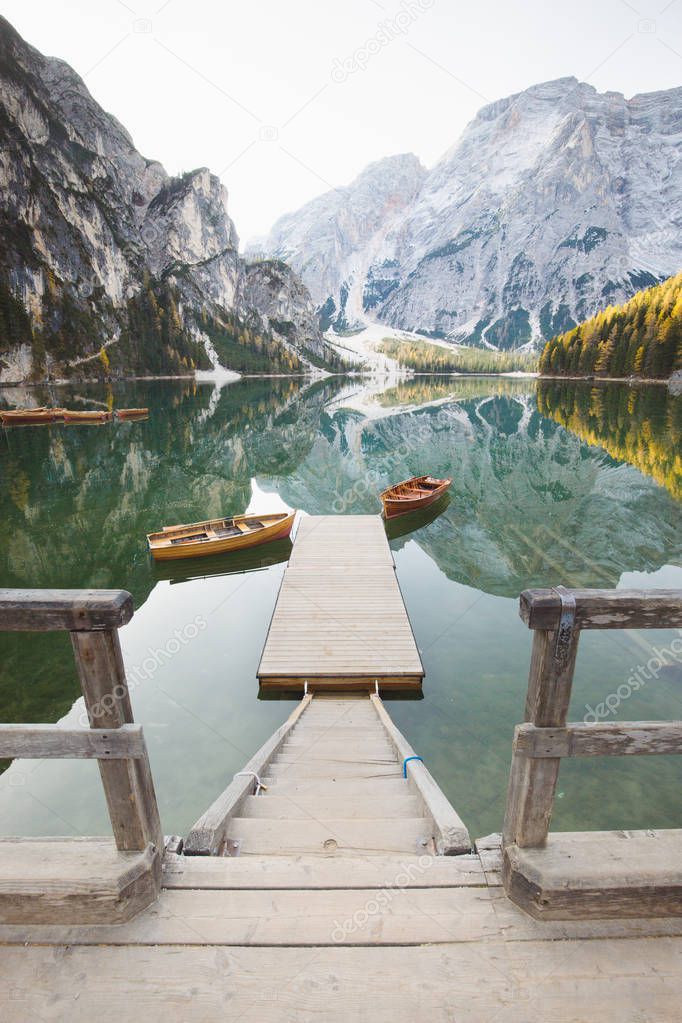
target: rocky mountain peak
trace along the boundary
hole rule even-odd
[[[184,372],[212,366],[219,358],[227,368],[266,371],[299,368],[336,359],[320,334],[305,287],[292,273],[281,277],[270,296],[263,282],[257,293],[248,283],[253,274],[239,257],[237,232],[228,212],[228,190],[206,167],[172,178],[158,162],[141,156],[124,127],[96,103],[81,78],[64,61],[45,57],[22,40],[6,20],[0,19],[0,364],[0,381],[102,372],[104,367],[117,372]],[[286,323],[286,331],[279,334],[274,323]],[[280,318],[270,316],[274,302]]]
[[[319,307],[323,325],[341,329],[371,320],[437,337],[504,349],[538,343],[607,305],[627,299],[635,291],[677,272],[682,264],[682,239],[677,228],[682,214],[682,90],[674,89],[626,99],[618,92],[601,92],[571,76],[539,84],[483,107],[454,144],[429,171],[416,170],[397,202],[376,203],[362,231],[347,210],[363,209],[366,193],[364,173],[342,191],[343,203],[331,192],[276,223],[264,247],[282,255],[301,273]],[[367,168],[371,180],[388,161]]]

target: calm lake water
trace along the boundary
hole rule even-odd
[[[281,543],[238,561],[225,556],[156,569],[146,554],[145,533],[168,523],[289,505],[310,514],[379,512],[377,492],[389,483],[424,471],[454,478],[450,502],[441,515],[391,539],[400,582],[427,673],[421,700],[390,700],[390,712],[476,836],[501,829],[513,728],[522,718],[532,636],[518,617],[518,593],[530,586],[682,587],[682,403],[663,388],[466,378],[419,378],[378,394],[358,381],[334,379],[312,386],[290,379],[245,380],[220,389],[185,381],[63,388],[35,397],[78,408],[82,398],[152,409],[148,421],[99,425],[8,428],[0,431],[1,587],[121,587],[132,591],[137,614],[120,633],[136,720],[144,724],[165,832],[182,834],[293,707],[295,700],[260,699],[255,673],[289,548]],[[682,757],[567,761],[562,765],[553,828],[681,827]],[[110,831],[96,765],[90,762],[16,761],[0,776],[0,834],[105,834]],[[77,722],[83,712],[68,636],[5,634],[0,637],[0,720],[7,722]],[[623,685],[636,669],[678,636],[673,632],[583,633],[570,717],[576,719]],[[682,661],[668,656],[661,672],[613,709],[611,720],[681,718]],[[19,395],[6,390],[2,404]]]

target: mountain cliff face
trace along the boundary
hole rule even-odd
[[[159,163],[142,157],[124,128],[95,102],[76,73],[62,61],[45,57],[26,44],[4,19],[0,20],[0,381],[107,372],[188,372],[218,363],[237,370],[300,369],[331,355],[318,330],[310,295],[294,274],[278,263],[247,264],[239,257],[237,232],[227,212],[227,190],[206,168],[171,178]]]
[[[416,199],[427,173],[415,155],[405,154],[386,158],[367,167],[349,187],[334,190],[313,200],[296,213],[285,215],[277,222],[265,244],[266,251],[290,263],[303,277],[321,308],[321,324],[324,330],[332,323],[339,331],[357,322],[364,308],[370,309],[384,297],[379,287],[374,293],[372,281],[373,266],[385,242],[385,235],[397,217],[404,213]],[[358,286],[361,281],[365,284],[366,296]]]
[[[625,301],[636,291],[678,272],[682,263],[682,88],[627,99],[614,91],[603,94],[571,77],[536,86],[483,108],[458,141],[428,173],[420,170],[415,157],[396,157],[373,165],[346,190],[326,195],[278,221],[265,244],[266,251],[283,256],[300,272],[325,320],[342,328],[367,318],[436,337],[505,349],[551,337],[609,304]],[[369,174],[374,194],[395,196],[362,231],[345,229],[347,209],[362,206]]]

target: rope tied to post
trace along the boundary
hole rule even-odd
[[[235,778],[242,776],[247,777],[253,777],[256,782],[256,789],[254,795],[258,795],[260,791],[267,791],[267,786],[262,783],[258,774],[252,771],[239,771],[232,777]]]
[[[422,757],[417,755],[413,755],[406,757],[403,761],[403,777],[407,779],[407,764],[411,761],[415,761],[424,762]]]

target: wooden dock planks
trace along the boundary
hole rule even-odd
[[[321,693],[306,695],[285,724],[261,748],[194,825],[185,842],[185,853],[196,856],[270,856],[273,863],[306,854],[337,858],[401,854],[456,854],[469,852],[471,842],[466,828],[428,771],[390,719],[379,696],[355,691],[349,694]],[[256,777],[262,782],[256,794]]]
[[[373,688],[376,680],[384,688],[420,688],[424,671],[395,573],[395,567],[380,516],[311,516],[301,519],[289,564],[286,569],[257,674],[262,686],[299,687],[307,682],[316,689],[342,687]]]

